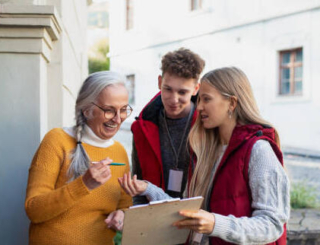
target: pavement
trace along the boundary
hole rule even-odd
[[[313,245],[320,245],[320,206],[316,209],[291,209],[290,219],[288,225],[288,237],[287,244],[292,245],[308,244]],[[320,159],[314,155],[310,156],[306,155],[305,156],[296,154],[284,154],[284,161],[291,184],[305,185],[307,188],[310,187],[316,190],[318,205],[320,202]]]
[[[284,157],[284,161],[290,180],[292,184],[297,183],[301,183],[307,185],[307,186],[315,188],[317,191],[318,200],[320,201],[320,158],[310,157],[303,157],[289,154],[285,154]]]

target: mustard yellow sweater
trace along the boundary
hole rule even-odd
[[[96,147],[83,143],[85,149],[92,161],[99,161],[109,156],[115,162],[126,163],[126,166],[110,166],[111,170],[112,176],[105,184],[91,191],[88,190],[84,184],[81,177],[67,184],[67,172],[70,162],[70,151],[74,149],[76,145],[75,139],[59,128],[56,128],[47,133],[40,145],[34,157],[29,171],[29,175],[25,205],[26,212],[31,221],[29,233],[29,245],[106,245],[113,244],[113,239],[115,232],[107,227],[104,221],[108,214],[115,210],[125,208],[133,204],[131,197],[124,193],[118,183],[117,178],[122,176],[129,171],[128,157],[125,150],[121,144],[117,142],[106,148],[102,148]]]

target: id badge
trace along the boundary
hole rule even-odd
[[[170,169],[169,173],[168,186],[168,190],[177,192],[181,192],[181,189],[183,177],[183,172],[182,170],[178,170]]]
[[[195,233],[193,237],[193,244],[200,244],[202,240],[203,234],[197,233]]]

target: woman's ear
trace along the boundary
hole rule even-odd
[[[237,106],[237,98],[235,96],[231,96],[230,99],[230,110],[233,112]]]
[[[90,109],[88,109],[90,108],[86,109],[83,111],[83,116],[84,114],[85,119],[88,119],[90,113]]]

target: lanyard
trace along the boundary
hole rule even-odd
[[[167,123],[165,109],[163,110],[164,118],[164,122],[166,130],[170,143],[170,145],[175,156],[176,163],[175,166],[176,170],[178,166],[178,159],[181,151],[185,136],[190,120],[193,113],[193,107],[194,107],[192,103],[191,104],[191,109],[189,113],[188,117],[184,130],[181,140],[181,142],[178,149],[178,153],[176,150],[173,143],[172,137],[171,137]]]

